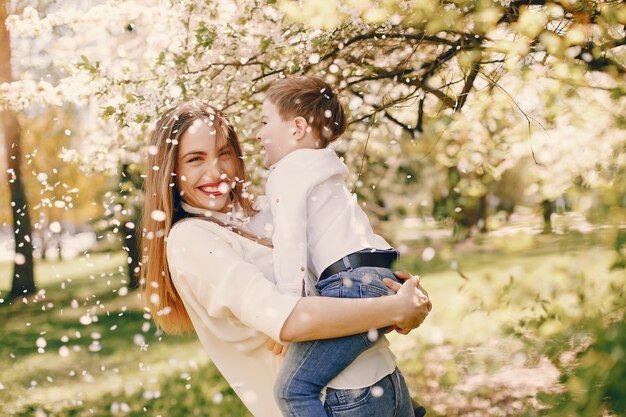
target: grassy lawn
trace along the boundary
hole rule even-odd
[[[512,249],[497,241],[485,241],[473,248],[437,249],[436,257],[427,263],[418,256],[405,256],[401,266],[420,273],[433,301],[434,309],[425,323],[408,336],[390,335],[392,345],[414,396],[429,407],[429,415],[466,416],[517,415],[533,404],[536,391],[553,388],[557,373],[536,347],[515,334],[524,328],[520,320],[532,320],[546,311],[561,313],[560,319],[538,327],[540,336],[548,341],[578,315],[609,310],[613,304],[611,285],[624,285],[624,271],[608,272],[615,255],[608,246],[610,239],[601,236],[591,239],[578,236],[538,238],[531,245],[519,236]],[[143,314],[137,294],[124,290],[124,256],[102,254],[65,262],[44,262],[36,268],[40,294],[25,303],[21,300],[0,303],[0,416],[244,416],[249,415],[219,374],[193,336],[177,337],[160,334]],[[5,298],[10,286],[10,265],[0,265],[0,298]],[[587,297],[581,301],[576,295],[582,289]]]
[[[606,314],[614,310],[616,305],[624,307],[623,289],[626,285],[626,274],[623,270],[609,271],[617,256],[610,248],[615,236],[609,232],[592,235],[540,236],[530,237],[524,235],[486,239],[479,245],[461,245],[453,250],[443,247],[432,261],[425,262],[419,257],[406,257],[401,267],[421,273],[423,284],[430,294],[434,307],[426,322],[407,337],[394,335],[392,343],[413,395],[430,407],[431,415],[460,416],[513,416],[537,407],[535,396],[539,390],[555,390],[559,372],[541,353],[553,343],[571,343],[579,330],[574,325],[580,318]],[[571,339],[563,337],[563,333],[571,334]]]
[[[108,416],[112,415],[147,416],[246,416],[245,409],[211,363],[194,336],[170,337],[156,332],[153,324],[145,319],[137,294],[124,291],[124,256],[120,254],[98,255],[67,262],[46,262],[37,267],[39,295],[25,304],[17,299],[10,305],[5,301],[0,308],[0,394],[0,416]],[[0,270],[0,298],[9,290],[10,265],[1,265]]]

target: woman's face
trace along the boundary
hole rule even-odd
[[[214,127],[201,120],[196,120],[181,137],[178,149],[176,169],[176,182],[183,201],[195,207],[215,211],[226,212],[230,210],[231,200],[230,196],[231,186],[236,170],[237,158],[231,146],[225,141],[217,141],[217,133]]]

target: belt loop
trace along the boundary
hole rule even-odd
[[[342,258],[344,265],[347,271],[352,271],[353,269],[352,265],[351,264],[348,256],[346,256]]]

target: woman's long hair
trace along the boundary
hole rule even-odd
[[[238,137],[234,128],[220,111],[202,102],[187,102],[168,110],[162,115],[150,136],[147,160],[147,174],[144,185],[144,200],[142,213],[141,244],[143,256],[140,274],[143,293],[143,307],[150,312],[158,327],[167,333],[176,334],[194,330],[188,315],[172,281],[166,256],[166,238],[175,222],[187,216],[181,207],[181,197],[176,185],[176,166],[179,144],[183,135],[196,120],[202,120],[215,128],[216,134],[208,140],[216,140],[218,148],[223,144],[230,146],[235,156],[235,185],[231,192],[231,198],[236,207],[241,208],[248,217],[254,213],[251,201],[243,196],[243,188],[249,177],[244,165],[242,152]]]

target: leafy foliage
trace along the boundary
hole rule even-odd
[[[532,171],[523,191],[535,204],[561,196],[579,178],[596,186],[597,178],[611,180],[611,167],[626,138],[617,121],[626,108],[623,58],[625,7],[621,2],[586,1],[573,4],[545,0],[517,1],[466,0],[451,2],[362,1],[240,2],[206,0],[143,5],[130,1],[105,2],[79,13],[65,7],[41,17],[32,7],[9,19],[13,35],[21,39],[16,48],[31,51],[35,39],[44,40],[42,51],[66,74],[55,81],[26,79],[0,87],[0,103],[16,109],[35,103],[52,104],[65,101],[89,103],[98,107],[104,119],[97,135],[85,135],[90,146],[80,152],[88,157],[81,159],[92,169],[116,173],[123,163],[137,163],[142,158],[144,130],[163,109],[183,100],[202,99],[226,110],[240,130],[249,155],[258,151],[253,136],[260,122],[256,112],[269,82],[280,76],[296,74],[322,75],[339,90],[350,113],[351,126],[345,140],[336,145],[354,174],[355,191],[368,200],[372,212],[384,218],[394,208],[380,204],[384,193],[396,195],[428,185],[428,203],[463,227],[475,226],[480,199],[490,196],[506,171]],[[249,169],[257,179],[263,175],[252,154]],[[400,170],[416,172],[403,184],[395,180]],[[579,109],[589,104],[592,111],[580,118]],[[94,28],[92,22],[106,16],[106,24]],[[448,170],[454,170],[461,177],[451,183]],[[581,148],[595,150],[580,157],[575,157]]]

